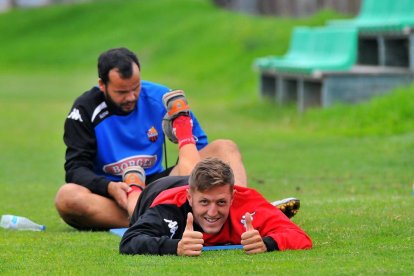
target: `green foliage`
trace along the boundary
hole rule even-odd
[[[312,17],[295,20],[286,18],[258,17],[216,9],[209,1],[196,0],[118,1],[107,0],[74,5],[61,5],[29,10],[16,10],[0,15],[0,129],[0,214],[10,213],[28,217],[47,226],[45,233],[14,232],[0,229],[0,274],[181,274],[214,274],[218,275],[249,274],[259,275],[288,274],[328,275],[335,274],[412,274],[414,201],[411,191],[414,143],[412,87],[397,89],[392,93],[358,105],[342,105],[323,110],[315,109],[299,114],[294,106],[284,107],[260,101],[257,92],[257,74],[251,67],[254,58],[267,55],[281,55],[287,50],[291,29],[299,25],[322,25],[326,20],[340,16],[328,10]],[[63,122],[75,97],[96,83],[96,59],[101,51],[117,46],[127,46],[138,53],[142,63],[144,78],[185,89],[191,105],[211,139],[230,138],[237,142],[243,154],[249,177],[249,185],[257,189],[270,200],[291,196],[300,197],[302,204],[301,212],[292,220],[308,232],[314,242],[314,249],[309,251],[294,251],[248,256],[241,251],[205,252],[201,258],[183,258],[172,256],[123,256],[118,254],[119,237],[103,232],[86,233],[74,231],[60,219],[54,207],[54,195],[64,180]],[[170,163],[176,151],[174,145],[168,144]]]
[[[323,132],[332,132],[347,135],[389,135],[409,132],[413,131],[414,111],[414,101],[410,100],[414,94],[414,85],[407,87],[396,88],[392,93],[386,96],[374,98],[369,102],[360,104],[349,108],[349,106],[343,105],[321,111],[312,110],[306,117],[306,120],[309,126]],[[312,124],[309,122],[318,122],[318,125]]]

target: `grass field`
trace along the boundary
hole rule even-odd
[[[414,86],[399,88],[389,95],[356,106],[336,106],[325,110],[315,109],[299,115],[294,106],[282,107],[259,101],[257,89],[257,74],[251,69],[254,57],[283,54],[287,47],[292,27],[299,25],[323,25],[327,19],[340,17],[328,10],[310,18],[298,19],[262,18],[220,10],[214,7],[206,0],[111,1],[107,0],[69,6],[58,6],[29,10],[21,10],[0,14],[0,214],[17,214],[46,225],[46,232],[17,232],[0,229],[0,274],[31,275],[123,275],[127,274],[188,275],[267,275],[286,274],[305,275],[372,274],[414,275],[414,200],[412,184],[414,180]],[[302,204],[301,212],[292,219],[310,235],[314,243],[313,250],[280,252],[249,256],[240,251],[205,252],[198,258],[167,256],[123,256],[118,253],[119,238],[106,232],[77,232],[61,221],[54,208],[54,195],[64,180],[63,122],[75,97],[96,83],[96,59],[101,51],[118,46],[126,46],[137,52],[141,60],[144,78],[185,90],[191,105],[211,139],[230,138],[237,142],[243,154],[250,184],[271,200],[291,196],[300,197]],[[170,164],[174,159],[175,146],[168,144]]]

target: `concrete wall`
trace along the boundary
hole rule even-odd
[[[344,14],[355,15],[359,12],[360,5],[363,0],[212,0],[217,5],[227,9],[249,13],[254,14],[281,16],[289,16],[296,17],[309,16],[322,9],[332,9]]]
[[[76,2],[80,2],[83,0],[0,0],[0,12],[4,12],[9,10],[13,8],[28,8],[35,7],[44,6],[56,3],[67,3]]]

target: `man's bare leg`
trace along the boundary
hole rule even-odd
[[[200,157],[203,159],[209,157],[216,157],[229,164],[233,171],[235,178],[235,184],[240,186],[247,187],[247,176],[245,168],[242,160],[242,156],[237,146],[233,141],[224,139],[220,139],[214,141],[210,143],[204,148],[200,152]]]
[[[131,166],[124,170],[122,177],[122,181],[129,185],[129,189],[127,192],[127,210],[130,218],[132,216],[138,201],[139,196],[145,187],[146,186],[145,182],[146,178],[145,172],[143,168],[139,166]]]
[[[163,121],[163,128],[164,132],[170,141],[179,145],[179,159],[178,163],[170,175],[189,175],[196,164],[200,160],[209,157],[215,157],[229,163],[235,176],[235,181],[238,186],[247,186],[247,178],[241,155],[237,146],[233,141],[223,139],[214,141],[198,152],[195,146],[195,142],[193,138],[192,130],[192,126],[190,118],[190,108],[185,97],[184,92],[180,90],[176,90],[165,94],[162,99],[167,111]],[[187,144],[193,144],[189,147]]]
[[[234,173],[237,185],[242,186],[247,186],[247,177],[240,152],[236,144],[230,140],[217,140],[209,144],[199,152],[197,149],[193,138],[192,129],[191,118],[184,115],[178,117],[174,120],[173,125],[179,145],[179,159],[177,164],[170,175],[189,175],[197,163],[202,159],[209,157],[215,157],[229,163]]]
[[[93,193],[88,189],[80,185],[74,184],[64,184],[59,190],[55,199],[55,205],[62,219],[69,224],[79,229],[83,229],[100,230],[114,228],[127,227],[129,224],[128,214],[126,210],[122,208],[113,200]]]
[[[243,164],[241,155],[235,143],[230,140],[219,139],[221,140],[215,140],[200,151],[198,151],[195,145],[188,144],[182,147],[179,151],[179,160],[175,168],[171,171],[170,175],[189,175],[197,163],[202,159],[210,157],[216,157],[230,164],[235,177],[235,183],[240,186],[247,187],[247,178],[245,168]]]
[[[127,207],[129,219],[133,214],[138,201],[138,199],[141,193],[140,191],[134,191],[128,195],[127,202]]]
[[[201,160],[200,155],[195,145],[193,144],[187,144],[182,147],[179,151],[178,162],[171,172],[170,175],[175,176],[181,176],[190,175],[191,172],[196,164]]]

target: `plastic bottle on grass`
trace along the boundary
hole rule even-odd
[[[44,231],[46,227],[44,225],[40,225],[24,217],[17,216],[13,215],[2,215],[0,223],[0,227],[7,229],[18,230],[39,231]]]

